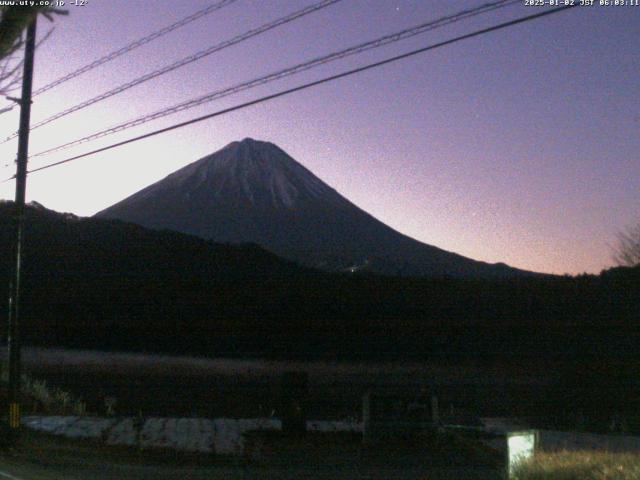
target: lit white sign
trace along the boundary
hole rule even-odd
[[[508,460],[508,470],[509,478],[512,477],[515,467],[521,462],[529,459],[533,457],[535,449],[537,432],[535,431],[527,431],[523,432],[512,432],[507,434]]]

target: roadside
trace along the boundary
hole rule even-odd
[[[268,480],[272,479],[349,480],[423,479],[440,480],[455,478],[462,480],[467,479],[492,480],[501,478],[498,470],[484,467],[433,467],[417,462],[365,462],[356,456],[328,464],[317,458],[293,459],[281,458],[276,462],[249,463],[244,460],[237,460],[206,455],[190,454],[157,450],[142,451],[119,447],[107,447],[85,441],[81,442],[25,431],[18,447],[0,451],[0,477],[12,480],[127,480],[165,480],[173,479],[200,480]]]

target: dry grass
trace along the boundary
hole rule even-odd
[[[453,381],[463,381],[484,378],[500,381],[516,378],[528,382],[539,382],[540,374],[522,365],[510,365],[479,366],[471,362],[453,362],[387,361],[383,362],[283,361],[260,359],[241,359],[209,358],[132,353],[123,353],[25,347],[23,351],[23,360],[26,368],[33,371],[104,372],[124,374],[139,373],[150,375],[177,374],[191,376],[218,376],[249,380],[279,377],[284,371],[303,370],[309,373],[310,380],[315,383],[331,383],[339,379],[345,381],[364,379],[371,381],[413,382],[417,378],[443,378]],[[0,361],[5,356],[0,351]]]
[[[46,381],[32,378],[23,374],[22,377],[21,387],[26,413],[32,414],[63,415],[84,415],[86,412],[86,405],[81,399],[62,389],[48,385]]]
[[[70,415],[84,415],[86,412],[86,406],[82,399],[74,395],[69,392],[54,386],[49,385],[46,380],[35,378],[28,374],[23,373],[21,376],[21,391],[23,408],[23,412],[27,414]],[[2,386],[0,395],[6,395],[6,386],[9,380],[9,371],[6,360],[0,363],[0,383]]]
[[[514,478],[520,480],[640,480],[640,454],[599,452],[590,451],[570,452],[543,453],[537,454],[534,460],[523,464],[516,470]]]
[[[83,398],[88,412],[101,415],[105,409],[105,397],[118,398],[117,414],[136,414],[141,411],[148,415],[171,416],[192,416],[249,418],[268,415],[279,408],[281,376],[286,371],[306,371],[309,376],[309,415],[317,419],[346,419],[360,416],[363,392],[372,387],[412,391],[423,385],[444,385],[457,395],[455,402],[444,394],[441,398],[443,412],[455,403],[456,414],[475,408],[480,411],[486,407],[497,411],[496,415],[521,415],[510,399],[508,404],[495,402],[482,392],[509,385],[515,389],[544,389],[550,381],[549,368],[541,371],[542,367],[498,362],[481,364],[453,359],[366,362],[362,361],[290,361],[259,359],[214,358],[25,347],[23,351],[24,371],[34,378],[47,379],[47,386],[56,386]],[[458,387],[468,384],[474,386],[469,391]],[[0,361],[6,355],[0,350]],[[509,400],[509,395],[499,397]]]

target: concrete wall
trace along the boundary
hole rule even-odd
[[[264,418],[250,419],[161,418],[148,417],[137,426],[135,417],[111,418],[64,416],[40,417],[32,416],[23,418],[23,425],[32,429],[76,439],[91,439],[111,445],[128,445],[146,448],[166,448],[181,451],[213,453],[224,455],[242,455],[244,447],[243,432],[259,429],[266,430],[281,430],[281,420]],[[361,431],[361,424],[354,422],[324,421],[309,421],[306,428],[310,431]]]
[[[165,448],[181,451],[211,453],[226,455],[241,455],[244,450],[243,433],[252,430],[281,430],[281,420],[267,418],[245,419],[164,418],[147,417],[137,426],[135,417],[113,418],[62,416],[38,417],[32,416],[22,418],[24,426],[37,430],[76,439],[91,439],[111,445],[128,445],[146,448]],[[544,450],[554,451],[561,450],[605,450],[615,452],[640,452],[640,437],[613,435],[600,435],[587,433],[539,430],[539,447]],[[336,421],[307,421],[307,430],[323,432],[342,431],[362,432],[362,424],[358,422]],[[488,430],[504,433],[523,428],[507,428],[494,422]],[[505,440],[495,440],[501,445]]]

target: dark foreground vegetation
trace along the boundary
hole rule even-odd
[[[121,222],[79,218],[33,207],[28,209],[24,263],[22,310],[24,340],[30,344],[231,356],[391,358],[454,356],[482,358],[527,357],[583,358],[587,356],[627,359],[637,356],[640,312],[640,269],[615,268],[596,276],[526,278],[504,281],[445,279],[423,279],[319,273],[282,260],[254,245],[237,246],[223,245],[172,232],[157,232]],[[0,243],[3,261],[0,276],[2,291],[7,291],[11,238],[10,202],[0,204]],[[0,312],[6,316],[6,295],[0,296]]]
[[[560,388],[553,395],[573,413],[583,409],[621,411],[637,409],[640,339],[640,268],[616,268],[594,276],[525,278],[500,281],[449,279],[424,279],[321,273],[284,261],[255,245],[234,246],[223,245],[172,232],[156,232],[123,222],[76,218],[36,206],[28,208],[21,312],[23,341],[33,345],[231,357],[364,360],[388,360],[399,359],[489,362],[558,362],[562,367]],[[10,266],[11,203],[0,203],[0,244],[3,260],[0,275],[0,291],[7,291]],[[5,322],[6,296],[0,296],[0,317]]]

